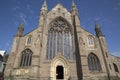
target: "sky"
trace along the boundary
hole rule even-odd
[[[95,34],[94,27],[95,29],[95,22],[96,20],[99,24],[103,32],[103,33],[106,37],[107,44],[109,49],[109,51],[112,55],[119,56],[120,58],[120,35],[120,0],[75,0],[75,4],[76,3],[80,18],[80,23],[83,28],[94,34]],[[14,36],[16,33],[19,25],[23,22],[25,23],[25,25],[24,34],[29,32],[38,27],[38,22],[40,14],[40,10],[43,3],[43,0],[0,0],[0,50],[6,50],[8,54],[9,53],[11,48]],[[60,1],[61,4],[70,11],[71,11],[71,8],[72,0],[46,0],[47,2],[48,9],[49,11]]]

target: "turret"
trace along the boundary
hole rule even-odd
[[[71,15],[72,19],[73,22],[75,18],[75,21],[76,27],[80,27],[80,18],[79,17],[77,8],[74,0],[72,0],[72,6],[71,13],[72,17]]]
[[[72,15],[78,15],[78,11],[76,6],[74,0],[72,0]]]
[[[96,21],[95,23],[95,28],[97,38],[98,37],[103,36],[103,34],[99,25]]]
[[[98,38],[100,47],[104,61],[106,69],[108,79],[106,80],[111,80],[110,77],[110,72],[108,62],[109,64],[108,59],[108,55],[109,51],[107,45],[105,37],[102,32],[100,27],[96,21],[95,23],[95,27],[96,35]]]
[[[45,15],[46,14],[48,10],[47,7],[46,0],[44,0],[44,2],[41,9],[41,15]]]
[[[39,27],[43,27],[44,22],[47,16],[48,9],[47,8],[46,0],[44,0],[44,2],[41,9],[39,22]]]
[[[24,27],[24,23],[21,23],[19,27],[18,28],[17,34],[14,36],[21,37],[23,35]]]

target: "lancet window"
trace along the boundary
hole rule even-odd
[[[94,38],[92,36],[88,36],[88,45],[90,46],[94,46]]]
[[[32,40],[32,36],[29,36],[27,39],[27,45],[31,44]]]
[[[47,45],[46,58],[47,59],[49,60],[50,59],[54,58],[56,54],[57,55],[59,53],[64,56],[68,59],[73,59],[73,47],[72,36],[70,27],[65,21],[61,19],[58,19],[54,21],[51,25],[50,29],[48,31]]]

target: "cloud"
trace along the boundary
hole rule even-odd
[[[21,12],[20,15],[20,17],[24,22],[26,25],[27,23],[26,17],[27,18],[25,14]]]
[[[116,11],[120,9],[118,7],[114,7],[114,8],[112,9]]]
[[[10,45],[8,41],[5,45],[7,46],[5,47],[9,47]]]
[[[120,6],[120,2],[116,5]]]
[[[97,17],[93,20],[97,21],[101,20],[101,17]]]
[[[34,12],[32,9],[32,8],[30,4],[27,5],[27,9],[32,15]]]
[[[20,9],[20,7],[18,6],[15,7],[11,9],[15,11]]]
[[[14,21],[15,26],[18,26],[19,22],[18,24],[18,21]]]
[[[116,11],[120,10],[120,2],[118,2],[113,8],[114,11]]]

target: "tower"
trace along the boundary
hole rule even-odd
[[[103,34],[100,27],[99,26],[97,22],[95,22],[95,29],[97,37],[103,36]]]
[[[22,22],[18,28],[17,34],[14,36],[22,37],[22,36],[24,29],[24,22],[23,24]]]
[[[96,21],[95,26],[96,35],[98,38],[99,42],[102,53],[104,61],[106,67],[107,75],[108,80],[111,80],[110,77],[109,65],[108,56],[109,50],[108,52],[108,47],[107,46],[105,37],[102,32],[100,27]]]

